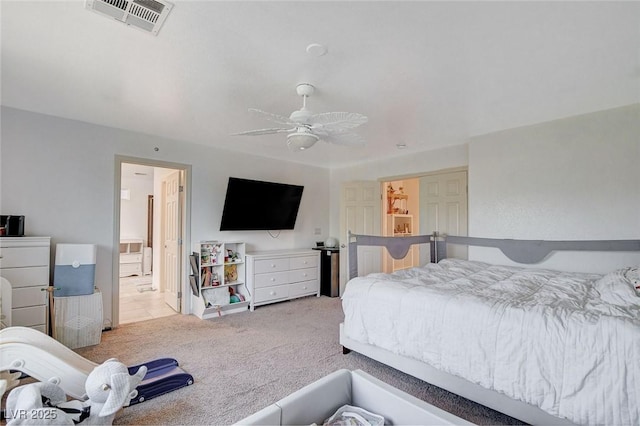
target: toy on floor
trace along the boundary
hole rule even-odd
[[[137,387],[138,394],[131,400],[130,405],[138,404],[150,399],[186,386],[193,384],[193,377],[180,368],[177,361],[171,358],[162,358],[141,364],[129,367],[129,371],[131,374],[143,366],[148,370],[143,380]]]
[[[13,370],[22,372],[42,382],[48,382],[56,384],[68,395],[76,399],[85,399],[85,383],[89,375],[97,364],[81,356],[54,339],[36,330],[25,327],[10,327],[0,330],[0,371],[7,370]],[[162,358],[128,368],[131,375],[137,372],[139,367],[145,366],[148,371],[142,382],[138,387],[138,396],[131,400],[132,405],[184,387],[193,384],[193,377],[180,368],[177,361],[171,358]]]
[[[87,378],[85,385],[86,394],[88,398],[86,401],[67,401],[65,391],[56,384],[39,382],[21,386],[16,388],[9,393],[6,403],[7,426],[20,425],[111,425],[117,411],[137,396],[137,387],[143,379],[148,369],[144,366],[139,367],[134,375],[130,375],[128,367],[113,358],[94,368]]]

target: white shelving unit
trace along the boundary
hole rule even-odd
[[[192,274],[190,278],[192,291],[193,312],[202,319],[206,319],[247,310],[250,302],[245,281],[245,243],[238,242],[202,241],[195,244],[192,256]]]
[[[413,232],[413,215],[409,214],[389,214],[387,220],[387,235],[400,236],[411,236]]]
[[[120,257],[120,268],[119,277],[125,277],[134,275],[143,276],[143,239],[124,239],[120,241],[119,247]]]
[[[386,222],[387,224],[386,235],[397,237],[412,236],[414,227],[413,220],[413,215],[409,214],[388,214]],[[385,259],[386,265],[385,271],[391,272],[412,267],[417,264],[416,253],[415,248],[412,246],[406,256],[401,259],[394,259],[389,255],[387,254]]]

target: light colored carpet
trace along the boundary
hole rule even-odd
[[[98,363],[114,356],[129,366],[162,357],[176,358],[184,370],[193,375],[195,381],[193,385],[122,410],[116,417],[114,424],[226,425],[234,423],[339,368],[360,369],[402,390],[477,424],[515,424],[515,420],[426,383],[353,352],[345,356],[339,343],[338,326],[343,319],[340,298],[319,297],[311,297],[260,307],[253,312],[239,313],[204,321],[192,316],[177,315],[126,325],[103,333],[101,344],[76,350],[83,356]]]

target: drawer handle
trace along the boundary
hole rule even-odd
[[[277,266],[275,264],[271,264],[271,267],[274,268]]]
[[[275,278],[272,277],[270,280],[271,282],[275,282]]]
[[[276,292],[275,291],[271,291],[269,294],[272,296],[276,295]]]
[[[305,290],[308,288],[305,286],[303,286],[303,289]]]
[[[303,273],[303,277],[307,277],[307,273]]]
[[[307,264],[308,262],[307,261],[303,261],[303,264]]]

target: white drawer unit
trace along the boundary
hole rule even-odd
[[[46,289],[49,285],[50,261],[50,237],[0,237],[0,275],[10,282],[12,289],[12,307],[11,314],[13,326],[24,326],[34,328],[45,333],[48,332],[47,310],[48,299]]]
[[[141,276],[143,275],[143,256],[144,248],[142,239],[124,239],[120,241],[120,266],[119,277],[125,277],[134,275]]]
[[[309,249],[268,251],[247,253],[246,258],[247,286],[251,295],[250,308],[252,312],[256,306],[312,295],[320,296],[320,288],[319,284],[320,270],[319,252]]]

